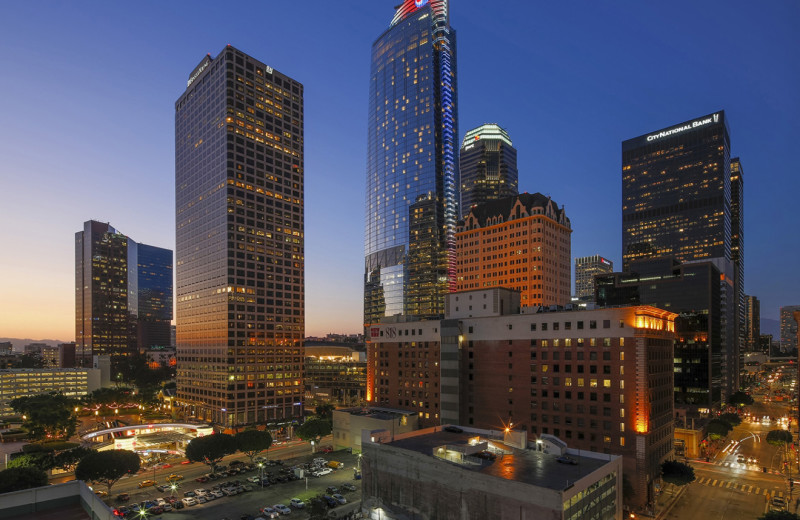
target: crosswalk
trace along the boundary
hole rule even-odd
[[[747,493],[775,497],[789,498],[789,493],[772,487],[761,487],[727,480],[715,479],[708,477],[700,477],[695,482],[699,484],[713,487],[717,487]]]

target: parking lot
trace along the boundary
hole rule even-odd
[[[250,486],[253,490],[231,496],[226,496],[171,512],[155,515],[149,515],[148,518],[181,519],[238,520],[246,515],[250,515],[254,518],[260,517],[262,508],[279,504],[289,506],[291,498],[299,498],[306,502],[306,508],[302,509],[291,508],[288,518],[308,519],[308,500],[324,493],[329,486],[337,487],[348,504],[331,507],[332,511],[341,511],[340,518],[352,510],[351,503],[361,501],[361,481],[353,479],[358,457],[343,450],[326,454],[308,454],[300,457],[284,460],[282,465],[263,467],[263,475],[270,474],[274,483],[263,487],[246,479],[259,476],[258,469],[201,483],[189,478],[180,482],[173,495],[178,498],[183,498],[185,493],[199,489],[210,490],[215,486],[237,481],[242,485]],[[342,467],[320,477],[307,476],[299,480],[276,481],[281,474],[281,469],[307,463],[318,457],[342,463]],[[124,504],[130,507],[133,503],[170,496],[170,491],[160,492],[153,487],[138,490],[133,496],[131,502]],[[343,484],[352,484],[356,491],[348,491],[343,488]],[[121,504],[110,502],[115,505]]]

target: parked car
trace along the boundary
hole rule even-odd
[[[356,491],[356,487],[353,485],[349,483],[346,483],[342,485],[342,489],[349,492],[354,492]]]
[[[186,506],[192,506],[197,504],[197,501],[192,497],[186,497],[182,499],[182,503]]]
[[[570,457],[566,456],[561,456],[556,459],[559,463],[572,465],[576,465],[579,463],[575,460]]]
[[[331,453],[333,450],[332,446],[328,445],[321,448],[321,452],[324,453]]]
[[[322,468],[318,470],[317,470],[312,473],[313,476],[318,478],[329,474],[333,472],[334,471],[330,468]]]
[[[272,507],[281,514],[283,515],[287,515],[291,514],[291,509],[285,505],[281,504],[277,504]]]
[[[297,498],[291,498],[290,503],[291,507],[293,507],[297,509],[301,509],[305,507],[305,504],[301,499]]]
[[[337,501],[338,504],[346,504],[347,500],[340,494],[337,493],[332,495],[332,498]]]
[[[332,508],[339,504],[338,503],[334,498],[328,495],[323,495],[322,498],[323,500],[329,508]]]
[[[330,495],[333,495],[339,493],[339,489],[337,487],[333,486],[330,486],[326,488],[326,493]]]
[[[262,516],[267,519],[274,519],[279,517],[280,513],[275,510],[274,508],[270,507],[265,507],[261,509]]]
[[[124,502],[129,500],[130,499],[130,495],[127,493],[119,493],[121,494],[117,495],[116,500]]]
[[[343,467],[344,465],[343,463],[336,461],[329,461],[327,464],[327,466],[334,469],[338,469]]]
[[[443,428],[444,431],[454,433],[463,433],[463,429],[460,428],[455,426],[447,426]]]
[[[156,481],[154,480],[149,479],[147,480],[141,481],[138,485],[139,489],[140,488],[148,487],[156,485]]]

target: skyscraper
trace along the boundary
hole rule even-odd
[[[459,157],[459,169],[461,180],[461,218],[465,218],[473,206],[497,199],[518,195],[517,153],[507,132],[496,124],[485,124],[467,132],[462,142]]]
[[[171,250],[139,243],[105,223],[87,220],[84,224],[84,230],[76,233],[76,348],[79,362],[92,355],[121,354],[127,355],[157,345],[169,345],[169,329],[172,318],[172,298],[173,292],[172,275],[173,259]]]
[[[760,302],[757,297],[748,295],[745,299],[745,314],[744,319],[745,323],[746,351],[751,352],[758,351],[760,346]]]
[[[782,349],[788,352],[792,349],[797,347],[798,323],[794,316],[794,311],[800,311],[800,305],[795,305],[793,306],[785,306],[780,308],[780,345]]]
[[[186,90],[175,103],[176,153],[177,323],[178,399],[188,414],[229,427],[302,415],[304,311],[304,170],[303,85],[229,45],[215,57],[205,56],[189,76]]]
[[[128,312],[128,237],[118,232],[109,224],[90,220],[84,223],[84,229],[75,234],[76,252],[76,341],[78,354],[82,361],[90,355],[123,354],[130,354],[135,344],[132,342]]]
[[[734,271],[734,317],[735,323],[734,328],[739,349],[740,368],[744,364],[744,353],[746,346],[746,331],[745,327],[746,297],[744,290],[744,229],[743,172],[739,158],[731,158],[730,167],[731,201],[731,259]]]
[[[613,272],[613,262],[599,255],[584,257],[579,257],[575,259],[575,297],[579,300],[594,300],[595,290],[594,276],[598,274],[607,274]]]
[[[735,283],[744,277],[737,276],[732,253],[732,234],[739,229],[733,222],[729,132],[724,112],[720,111],[627,140],[622,143],[622,245],[623,271],[628,272],[632,260],[662,257],[672,257],[681,263],[696,261],[712,261],[720,271],[720,290],[722,322],[722,366],[723,398],[738,389],[739,359],[738,330],[740,305]],[[739,248],[738,265],[743,266],[743,250]],[[736,200],[741,202],[742,194],[740,189]],[[741,221],[741,210],[737,218]]]
[[[456,56],[455,30],[449,24],[448,2],[444,0],[405,0],[398,6],[388,29],[373,43],[369,97],[366,192],[364,324],[377,323],[382,317],[403,314],[426,318],[442,318],[445,294],[455,287],[455,230],[458,214],[458,166],[456,161],[457,117]],[[415,230],[417,244],[431,244],[424,254],[412,252],[412,224]]]

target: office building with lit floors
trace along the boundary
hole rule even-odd
[[[175,103],[177,332],[176,339],[178,403],[188,415],[228,427],[303,416],[304,261],[303,85],[268,65],[228,45],[216,56],[206,55],[189,75],[186,90]]]
[[[760,350],[760,300],[755,296],[747,295],[745,299],[745,327],[746,349],[749,352],[755,352]]]
[[[444,296],[455,288],[455,230],[458,217],[458,147],[456,67],[456,33],[449,23],[448,1],[444,0],[404,0],[397,7],[389,26],[372,45],[369,94],[366,185],[364,304],[364,325],[378,323],[383,317],[404,314],[426,319],[440,319],[444,316]]]
[[[521,307],[518,291],[497,288],[449,294],[445,321],[383,323],[371,326],[368,347],[368,366],[376,366],[374,376],[368,372],[367,395],[372,405],[419,412],[421,427],[450,423],[491,430],[522,429],[532,442],[544,434],[556,436],[577,449],[622,455],[625,475],[635,492],[630,505],[643,508],[653,500],[661,463],[671,457],[673,441],[673,354],[675,313],[644,305],[592,310],[555,310]]]
[[[575,259],[575,299],[582,301],[590,301],[594,300],[595,286],[594,276],[600,274],[607,274],[613,272],[613,262],[599,255],[584,257],[579,257]]]
[[[521,305],[527,307],[546,305],[568,305],[571,295],[571,225],[564,208],[545,195],[525,193],[485,203],[471,208],[466,218],[460,222],[456,236],[457,261],[456,266],[457,291],[494,287],[505,287],[519,290],[521,294]]]
[[[800,311],[800,305],[794,305],[790,306],[785,306],[780,308],[780,345],[782,350],[789,352],[798,346],[797,336],[798,332],[798,322],[793,314],[797,311]]]
[[[459,170],[461,181],[461,191],[460,218],[464,218],[472,207],[494,200],[518,195],[517,153],[507,132],[496,124],[485,124],[466,132],[459,152]]]
[[[737,159],[732,161],[728,126],[724,111],[719,111],[639,136],[622,142],[622,246],[623,272],[628,272],[634,260],[672,257],[680,263],[699,261],[714,263],[719,271],[721,327],[721,391],[724,398],[739,389],[739,325],[742,321],[744,276],[743,219],[743,182],[741,165]]]

